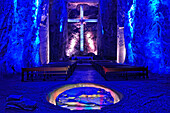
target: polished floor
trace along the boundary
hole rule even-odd
[[[76,68],[74,72],[73,71],[73,75],[67,80],[70,82],[96,82],[105,81],[105,80],[93,67],[90,63],[84,63],[80,64],[78,63]]]

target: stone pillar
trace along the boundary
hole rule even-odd
[[[124,27],[119,27],[117,33],[117,63],[124,63],[126,54],[125,42],[124,37]]]
[[[45,64],[49,63],[49,9],[48,11],[49,7],[49,1],[47,0],[46,3],[42,4],[42,9],[43,7],[42,12],[40,27],[39,33],[40,31],[39,35],[40,33],[40,54],[41,64]]]

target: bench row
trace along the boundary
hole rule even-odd
[[[123,64],[121,64],[110,62],[92,62],[92,63],[95,68],[105,79],[106,80],[113,75],[117,75],[116,74],[120,76],[121,74],[121,77],[125,77],[123,78],[128,79],[128,76],[132,75],[132,73],[137,73],[139,73],[134,76],[138,76],[136,75],[140,76],[143,76],[143,78],[149,78],[148,75],[148,67],[144,68],[146,67],[141,67],[131,66]],[[131,74],[129,74],[129,75],[127,74],[131,72]]]
[[[28,81],[30,78],[33,82],[34,78],[34,76],[37,75],[41,76],[42,74],[44,78],[43,79],[43,80],[47,80],[46,79],[49,75],[52,76],[60,76],[65,78],[66,81],[72,74],[76,66],[76,62],[72,63],[64,62],[61,63],[48,64],[44,65],[43,65],[39,67],[23,68],[22,69],[22,77],[21,81],[25,81],[25,74]]]

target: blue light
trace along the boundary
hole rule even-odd
[[[148,5],[143,4],[146,2],[142,1],[139,1],[133,0],[133,4],[132,2],[131,6],[129,1],[130,8],[127,12],[127,23],[125,27],[125,29],[127,25],[127,28],[125,32],[126,37],[125,37],[127,53],[127,57],[126,62],[132,65],[148,66],[148,68],[151,72],[156,73],[164,73],[165,71],[164,53],[163,48],[163,38],[162,34],[163,30],[162,22],[164,18],[161,13],[162,13],[159,8],[161,1],[159,0],[149,0],[149,1]]]
[[[133,49],[131,43],[128,44],[128,49],[129,57],[128,58],[130,63],[133,63],[134,61],[134,56]]]
[[[130,29],[131,35],[131,39],[133,39],[134,31],[134,27],[135,25],[134,20],[135,16],[136,4],[136,0],[133,0],[133,3],[129,11],[128,12],[128,16]]]
[[[60,0],[60,4],[62,8],[62,12],[60,18],[60,32],[64,32],[63,31],[64,20],[66,19],[67,14],[66,5],[64,0]]]
[[[39,8],[41,1],[42,0],[35,0],[33,4],[35,5],[32,7],[32,9],[34,12],[35,13],[31,16],[34,18],[33,22],[34,26],[33,24],[34,28],[32,29],[36,29],[35,30],[34,34],[35,33],[34,37],[35,35],[35,40],[36,41],[32,42],[33,46],[33,49],[32,56],[34,56],[34,64],[32,65],[37,66],[39,65],[40,56],[39,55],[39,46],[40,42],[39,31],[39,24],[38,26],[39,22],[38,18],[39,20],[38,16],[39,12]]]
[[[60,20],[60,32],[64,31],[63,30],[63,16]]]
[[[14,0],[14,14],[15,12],[14,16],[16,17],[17,13],[16,8],[17,10],[17,0]]]
[[[131,35],[130,36],[130,40],[128,46],[127,50],[128,48],[129,57],[128,58],[130,63],[133,63],[134,61],[134,56],[132,44],[132,41],[134,37],[133,38],[134,34],[134,29],[135,25],[134,21],[136,8],[136,0],[133,0],[133,3],[129,11],[128,12],[128,16],[130,31]]]
[[[148,63],[149,61],[148,65],[153,69],[151,71],[155,73],[160,73],[164,72],[164,63],[163,58],[164,60],[163,55],[162,43],[161,39],[162,41],[161,30],[161,26],[159,22],[160,20],[160,16],[158,15],[159,11],[158,13],[158,7],[160,3],[160,1],[158,0],[152,0],[152,2],[148,5],[149,9],[148,12],[150,13],[148,13],[150,17],[150,21],[149,19],[148,22],[152,22],[153,23],[152,26],[151,30],[149,30],[147,31],[149,36],[150,37],[146,37],[147,40],[149,40],[149,42],[145,44],[147,45],[145,47],[148,51],[146,52],[148,57]],[[154,61],[154,66],[153,64]]]
[[[16,24],[18,19],[17,18],[18,13],[17,15],[17,0],[14,0],[14,16],[15,22]],[[17,33],[17,26],[15,30]]]
[[[81,24],[80,29],[80,51],[84,51],[84,26],[85,25]]]
[[[36,33],[36,38],[35,43],[37,46],[40,42],[39,33],[39,26],[38,29]]]
[[[104,29],[102,25],[102,35],[104,35]]]
[[[36,6],[32,7],[32,10],[35,10],[35,14],[31,16],[34,17],[34,21],[33,21],[36,28],[37,26],[37,19],[39,6],[39,0],[35,0],[34,5]]]

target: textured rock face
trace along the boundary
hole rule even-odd
[[[15,72],[19,72],[21,71],[21,67],[25,67],[38,66],[40,62],[39,53],[39,42],[40,44],[39,35],[39,15],[41,11],[40,7],[41,1],[37,2],[38,1],[28,1],[22,0],[24,1],[11,0],[7,0],[0,3],[2,9],[0,13],[1,18],[0,25],[0,64],[1,70],[0,68],[1,75]]]
[[[100,3],[100,14],[101,12],[100,16],[101,16],[102,35],[99,40],[100,40],[100,44],[98,44],[99,48],[98,46],[99,51],[98,54],[107,58],[108,56],[110,60],[111,57],[112,60],[116,60],[117,54],[117,0],[101,0]]]
[[[62,35],[64,35],[63,30],[64,27],[67,21],[66,18],[67,17],[66,4],[64,1],[65,0],[50,0],[50,5],[49,9],[50,13],[49,17],[50,17],[49,27],[49,31],[50,35],[49,34],[50,40],[50,61],[53,62],[57,61],[61,58],[64,57],[65,43],[66,38]]]
[[[168,57],[169,55],[170,57],[170,43],[168,33],[170,29],[169,25],[170,21],[169,19],[170,11],[168,0],[163,1],[155,0],[128,0],[127,5],[125,21],[125,37],[127,53],[126,59],[126,63],[131,63],[129,64],[147,66],[151,72],[158,73],[169,73],[170,61]]]
[[[119,23],[117,23],[119,27],[124,27],[125,19],[125,12],[127,1],[125,0],[117,0],[117,22]]]
[[[37,107],[37,103],[35,101],[31,101],[31,100],[27,98],[23,98],[23,96],[21,95],[9,95],[11,96],[7,97],[6,101],[6,105],[5,109],[21,110],[30,111],[32,111],[36,109]]]

